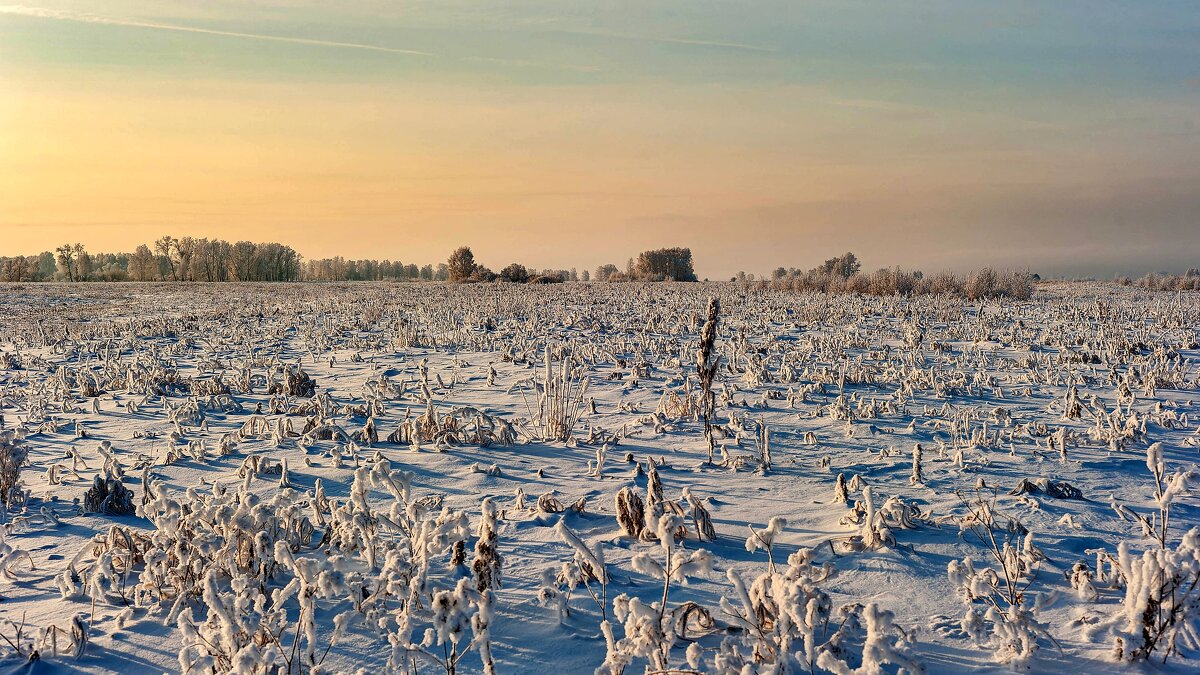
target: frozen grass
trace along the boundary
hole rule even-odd
[[[552,672],[653,673],[1111,671],[1145,659],[1184,673],[1198,654],[1199,509],[1195,501],[1200,298],[1103,283],[1048,283],[1030,301],[816,294],[728,284],[448,285],[6,285],[0,299],[0,478],[6,499],[0,548],[0,667],[23,668],[37,653],[39,669],[90,672]]]

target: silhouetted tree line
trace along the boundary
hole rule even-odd
[[[898,267],[880,269],[871,273],[861,272],[861,263],[853,253],[848,252],[843,255],[826,260],[823,264],[806,271],[795,268],[776,268],[768,278],[755,279],[754,275],[740,272],[730,281],[778,290],[811,291],[826,293],[853,293],[878,296],[953,295],[969,299],[998,298],[1029,299],[1033,295],[1035,275],[1012,271],[999,272],[987,266],[967,275],[959,275],[949,272],[926,275],[918,270],[904,270]]]
[[[1196,268],[1191,268],[1182,275],[1174,275],[1163,273],[1149,273],[1137,280],[1132,280],[1128,277],[1120,276],[1116,278],[1117,282],[1125,286],[1134,286],[1148,290],[1163,291],[1200,290],[1200,271]]]
[[[593,276],[585,269],[581,276],[575,268],[568,270],[545,269],[540,271],[515,262],[510,264],[497,273],[476,262],[472,250],[466,246],[461,246],[451,254],[446,265],[449,280],[458,283],[502,282],[543,284],[590,280],[612,282],[633,280],[638,281],[696,281],[690,248],[667,248],[641,252],[636,261],[630,258],[625,272],[620,272],[616,266],[611,264],[601,265]]]
[[[581,280],[576,269],[564,270],[545,269],[539,270],[514,262],[504,268],[498,273],[476,262],[472,250],[466,246],[461,246],[453,252],[444,266],[447,270],[447,280],[458,283],[483,283],[492,282],[527,283],[558,283]],[[587,281],[590,277],[585,270],[582,280]]]
[[[697,278],[694,272],[692,254],[689,248],[680,248],[676,247],[644,251],[635,259],[629,259],[626,264],[626,268],[623,272],[615,264],[605,264],[598,267],[592,278],[597,281],[615,282],[632,281],[672,281],[695,282]]]
[[[445,281],[448,277],[448,267],[444,262],[435,266],[428,264],[420,266],[412,263],[406,264],[400,261],[380,260],[349,260],[339,257],[308,260],[304,263],[303,279],[317,281]]]
[[[445,280],[448,276],[447,265],[416,265],[387,260],[347,260],[341,257],[305,260],[291,247],[280,243],[239,241],[234,243],[219,239],[165,236],[148,245],[140,245],[131,253],[91,253],[81,244],[66,244],[37,255],[0,257],[0,281],[16,282],[65,281],[170,281],[193,282],[260,281],[378,281],[382,280],[417,281]]]
[[[52,251],[33,256],[0,257],[0,281],[175,281],[198,282],[251,281],[297,281],[302,275],[301,257],[292,247],[277,243],[232,242],[216,239],[187,237],[177,238],[168,235],[157,240],[151,245],[141,244],[131,253],[89,253],[82,244],[65,244]]]

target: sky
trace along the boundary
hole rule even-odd
[[[659,246],[690,246],[700,277],[725,278],[740,270],[762,273],[778,266],[807,268],[850,249],[871,269],[888,266],[963,271],[987,265],[1072,277],[1200,268],[1200,4],[1194,0],[917,1],[511,0],[340,0],[35,0],[13,5],[0,0],[0,255],[29,254],[78,240],[94,251],[128,250],[166,234],[287,242],[307,257],[387,258],[419,263],[436,262],[464,243],[493,270],[515,261],[536,267],[593,269]]]

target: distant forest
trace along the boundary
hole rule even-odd
[[[644,251],[627,261],[623,270],[614,264],[602,264],[593,272],[570,269],[537,269],[514,262],[497,272],[477,263],[469,246],[458,247],[444,263],[421,265],[390,260],[330,258],[305,259],[288,245],[278,243],[230,242],[219,239],[163,236],[150,245],[139,245],[133,253],[90,253],[81,243],[69,244],[31,256],[0,256],[0,282],[88,282],[92,281],[193,282],[394,281],[398,282],[445,281],[460,283],[556,283],[576,281],[622,282],[627,281],[696,281],[691,249],[679,247]],[[745,286],[781,290],[878,295],[955,295],[972,299],[999,297],[1030,299],[1038,275],[985,268],[963,275],[946,272],[931,274],[888,267],[867,274],[855,254],[848,252],[809,270],[780,267],[761,277],[741,272],[730,280]],[[1116,283],[1157,291],[1200,290],[1200,271],[1194,268],[1181,275],[1148,274],[1137,280],[1117,276]]]
[[[32,256],[0,257],[0,281],[17,282],[55,281],[175,281],[198,282],[253,281],[392,281],[443,280],[447,278],[447,265],[415,264],[389,260],[348,260],[340,257],[304,260],[292,247],[280,243],[230,242],[218,239],[164,236],[150,245],[140,245],[133,253],[89,253],[82,244],[69,244]]]
[[[458,247],[445,263],[419,265],[390,260],[328,258],[306,260],[290,246],[278,243],[230,242],[219,239],[163,236],[150,245],[142,244],[131,253],[91,253],[81,244],[66,244],[37,255],[0,257],[0,282],[49,282],[134,281],[138,282],[319,281],[422,281],[552,283],[595,280],[600,281],[695,281],[690,248],[669,248],[646,251],[629,260],[624,271],[611,264],[602,265],[592,274],[571,269],[539,269],[513,263],[496,273],[476,263],[469,247]]]

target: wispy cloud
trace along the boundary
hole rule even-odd
[[[560,63],[550,63],[539,61],[490,57],[467,56],[459,59],[462,61],[489,64],[519,68],[551,68],[566,71],[582,73],[596,73],[603,72],[601,68],[593,66],[575,65]]]
[[[760,53],[777,53],[780,51],[775,48],[734,42],[641,35],[637,34],[594,30],[562,30],[563,33],[620,40],[637,41],[711,48],[755,52]]]
[[[0,5],[0,15],[13,15],[41,19],[178,32],[342,49],[360,50],[408,56],[439,57],[434,53],[430,52],[354,42],[327,40],[270,34],[220,30],[132,18],[118,17],[19,5]],[[515,68],[544,68],[581,73],[597,73],[602,71],[599,67],[519,59],[514,59],[480,56],[467,56],[454,59],[463,62],[475,62]]]
[[[14,15],[34,18],[170,31],[228,37],[345,49],[352,49],[415,56],[434,56],[428,52],[369,44],[233,31],[228,31],[134,19],[18,5],[0,5],[0,14]]]

